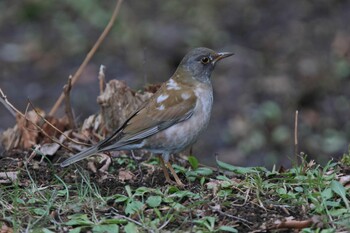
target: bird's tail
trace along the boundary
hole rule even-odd
[[[61,167],[65,167],[70,165],[81,160],[99,152],[97,146],[93,146],[81,152],[77,154],[76,154],[73,156],[64,161],[60,164]]]

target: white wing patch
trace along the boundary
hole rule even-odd
[[[176,82],[172,79],[171,79],[167,82],[166,87],[167,85],[167,90],[179,90],[182,88],[176,83],[178,82]]]
[[[170,95],[164,94],[160,95],[157,99],[157,103],[160,103],[166,100],[169,96]]]
[[[158,107],[156,108],[161,111],[165,109],[165,106],[163,104]]]
[[[182,99],[186,100],[190,98],[192,96],[187,92],[185,92],[181,94]]]

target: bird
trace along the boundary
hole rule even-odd
[[[108,137],[100,142],[81,152],[76,154],[62,162],[60,166],[65,167],[90,156],[96,154],[109,151],[132,150],[144,149],[154,154],[158,154],[165,178],[167,183],[174,183],[170,178],[167,168],[169,169],[178,186],[185,186],[177,175],[169,161],[170,155],[178,153],[187,148],[194,143],[207,127],[210,119],[213,102],[213,89],[211,81],[211,75],[217,62],[234,54],[230,52],[216,52],[210,48],[199,47],[191,50],[184,56],[174,73],[169,80],[163,83],[154,95],[129,116],[125,122]]]

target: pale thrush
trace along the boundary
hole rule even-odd
[[[61,166],[64,167],[97,153],[114,150],[128,150],[145,149],[153,153],[163,155],[159,157],[164,173],[167,182],[171,182],[169,175],[164,162],[165,160],[179,187],[183,185],[169,162],[169,155],[180,152],[195,142],[199,136],[207,127],[211,114],[213,99],[213,91],[210,77],[215,65],[219,60],[233,55],[233,53],[225,52],[218,53],[208,48],[195,48],[186,54],[173,75],[167,82],[163,83],[159,90],[123,123],[121,127],[115,131],[112,135],[93,146],[73,156],[61,163]]]

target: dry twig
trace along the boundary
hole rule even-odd
[[[65,104],[65,112],[67,116],[70,128],[71,129],[75,129],[76,127],[76,126],[72,110],[70,100],[70,93],[72,86],[72,76],[70,75],[68,79],[68,81],[66,85],[64,85],[63,90],[64,88]]]
[[[54,142],[58,143],[59,145],[68,150],[72,152],[74,152],[73,151],[61,143],[57,140],[50,136],[39,126],[35,123],[28,119],[26,115],[25,115],[16,108],[9,102],[0,87],[1,98],[5,100],[6,104],[19,116],[23,118],[33,125],[34,126],[42,133],[47,137]]]
[[[294,134],[294,150],[296,162],[296,166],[297,165],[299,164],[299,160],[298,143],[298,109],[295,113],[295,117]]]
[[[46,120],[44,116],[41,115],[30,100],[29,101],[28,99],[29,103],[37,115],[47,124],[62,135],[70,141],[76,144],[81,145],[87,146],[91,146],[92,145],[88,144],[81,142],[75,140],[71,138],[63,132],[48,121]]]
[[[0,101],[4,106],[10,113],[12,116],[16,117],[16,114],[10,106],[12,105],[8,102],[7,97],[0,88],[1,97]]]
[[[94,45],[85,58],[83,62],[80,66],[77,71],[74,75],[72,79],[72,86],[74,85],[81,75],[86,66],[93,56],[110,31],[115,22],[116,19],[119,13],[120,8],[123,1],[124,0],[118,0],[118,1],[111,17],[109,22],[100,36],[97,40]],[[62,93],[54,105],[49,113],[49,115],[54,115],[62,102],[64,98],[64,94]]]
[[[98,77],[99,81],[100,93],[101,94],[103,93],[106,85],[105,78],[105,72],[106,68],[103,64],[102,66],[101,64]]]
[[[302,229],[308,227],[309,227],[313,224],[313,220],[311,219],[307,219],[309,220],[300,220],[302,221],[294,220],[280,221],[276,221],[273,226],[269,227],[269,229]]]

